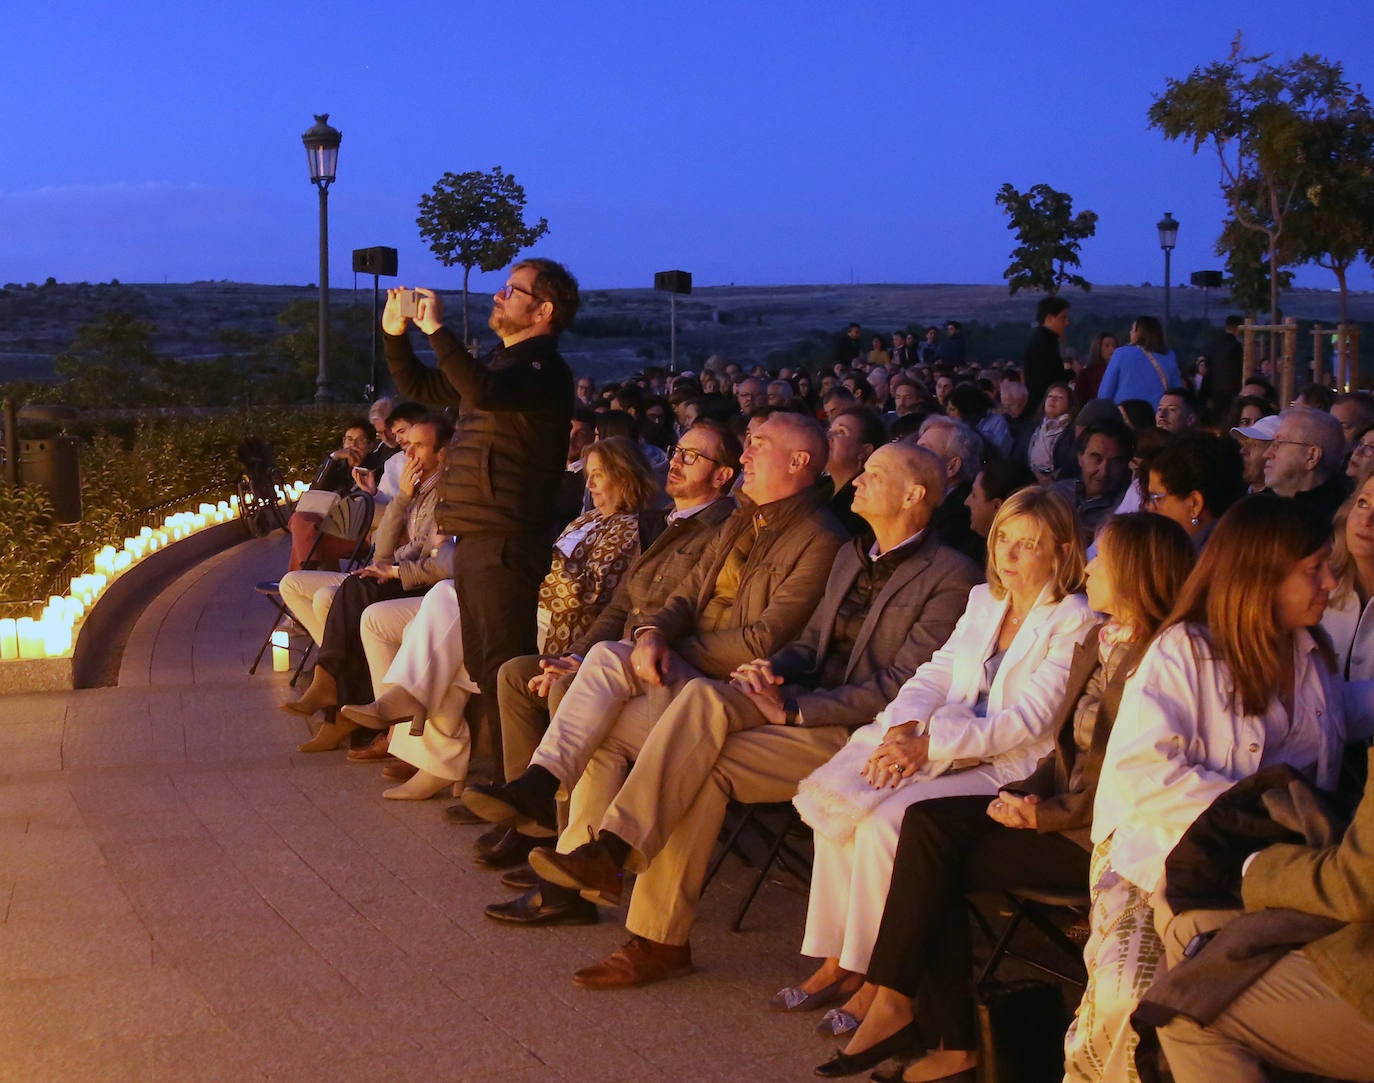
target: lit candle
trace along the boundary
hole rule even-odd
[[[140,537],[147,539],[151,537],[153,533],[152,527],[145,526],[140,529]]]
[[[289,634],[285,629],[273,631],[271,635],[273,672],[285,672],[290,669],[289,646]]]
[[[106,575],[99,573],[94,573],[89,578],[91,583],[93,599],[98,598],[108,585],[109,579]]]
[[[39,624],[31,618],[26,617],[17,619],[16,625],[18,644],[18,657],[22,659],[34,659],[42,657],[42,638]]]
[[[16,659],[19,655],[16,622],[13,618],[0,619],[0,660]]]
[[[71,627],[58,617],[51,614],[41,622],[40,632],[42,639],[43,657],[62,657],[71,651],[73,639]]]
[[[113,571],[113,573],[117,575],[127,570],[133,562],[133,554],[128,551],[123,551],[116,555]]]

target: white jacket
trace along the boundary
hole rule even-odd
[[[1321,626],[1330,638],[1336,655],[1338,673],[1345,674],[1349,665],[1348,679],[1352,681],[1374,680],[1374,600],[1361,608],[1358,596],[1352,588],[1339,602],[1329,602],[1321,621]]]
[[[910,677],[875,721],[883,731],[914,720],[923,722],[930,739],[928,755],[931,761],[980,760],[1014,772],[1012,778],[1028,775],[1053,742],[1050,728],[1065,692],[1073,649],[1096,619],[1082,594],[1071,594],[1054,603],[1044,591],[1011,642],[990,688],[985,718],[974,716],[972,708],[978,700],[986,661],[995,653],[999,630],[1010,598],[994,599],[987,584],[973,587],[965,611],[946,643]]]
[[[1096,845],[1114,833],[1110,859],[1115,870],[1147,893],[1160,889],[1165,859],[1200,812],[1222,793],[1275,758],[1264,756],[1267,729],[1289,731],[1285,752],[1295,752],[1293,766],[1303,768],[1315,758],[1318,785],[1330,789],[1335,783],[1346,733],[1340,681],[1328,671],[1320,651],[1307,630],[1296,632],[1294,649],[1294,713],[1290,724],[1282,705],[1273,699],[1263,716],[1238,715],[1232,705],[1232,679],[1224,662],[1213,656],[1201,628],[1176,624],[1156,639],[1125,686],[1105,756],[1094,808],[1092,840]]]

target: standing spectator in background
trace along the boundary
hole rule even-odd
[[[1055,382],[1068,382],[1070,376],[1062,361],[1061,346],[1069,324],[1070,303],[1061,297],[1051,296],[1040,299],[1036,313],[1037,325],[1028,342],[1023,358],[1022,369],[1031,408],[1038,407],[1049,385]]]
[[[963,336],[961,322],[954,320],[949,320],[946,324],[946,338],[939,343],[937,350],[937,359],[951,366],[957,366],[964,364],[966,353],[965,348],[966,344]]]
[[[1207,348],[1207,374],[1200,395],[1213,418],[1223,416],[1233,400],[1241,393],[1243,362],[1243,346],[1239,332],[1244,320],[1239,315],[1228,315],[1225,320],[1224,329]]]
[[[912,360],[917,363],[929,365],[934,364],[937,359],[938,349],[938,329],[932,326],[925,328],[923,339],[916,348]]]
[[[1099,397],[1111,399],[1117,403],[1132,399],[1141,399],[1157,407],[1162,396],[1168,389],[1180,387],[1183,383],[1174,353],[1168,349],[1159,321],[1151,316],[1139,316],[1132,325],[1129,345],[1116,348],[1109,362],[1099,390]]]
[[[1080,406],[1097,397],[1102,380],[1111,357],[1117,347],[1116,336],[1110,332],[1101,332],[1092,339],[1085,364],[1077,375],[1074,385],[1075,399]]]
[[[910,363],[909,350],[907,343],[907,335],[901,331],[897,331],[892,334],[893,345],[891,353],[891,363],[903,369]]]
[[[856,359],[860,357],[862,350],[860,340],[861,328],[858,323],[851,322],[837,341],[835,352],[835,360],[843,364],[847,367]]]
[[[891,360],[891,354],[885,349],[883,340],[881,336],[873,336],[871,340],[871,347],[867,355],[867,363],[870,367],[881,366],[885,369]]]

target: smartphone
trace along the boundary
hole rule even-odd
[[[417,290],[403,288],[398,291],[399,312],[402,317],[413,319],[417,316],[417,309],[419,298]]]

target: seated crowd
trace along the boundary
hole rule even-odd
[[[699,374],[651,371],[601,388],[579,376],[556,507],[560,525],[534,609],[509,616],[537,627],[537,652],[493,660],[464,621],[465,564],[437,523],[454,428],[437,393],[428,407],[377,403],[369,430],[353,425],[322,468],[318,486],[376,494],[375,558],[350,575],[313,566],[343,554],[318,542],[320,518],[298,515],[282,598],[319,647],[311,686],[286,709],[325,720],[302,749],[383,765],[389,800],[457,795],[449,820],[485,826],[475,857],[516,894],[485,909],[506,925],[588,925],[628,898],[626,946],[572,975],[586,990],[632,987],[692,973],[690,934],[729,803],[793,802],[814,835],[814,866],[800,951],[817,965],[766,1003],[779,1013],[829,1009],[816,1029],[844,1043],[814,1072],[840,1078],[894,1063],[874,1079],[971,1079],[978,1062],[967,894],[1016,888],[1079,890],[1090,899],[1086,990],[1063,1045],[1067,1080],[1136,1080],[1136,1057],[1165,1057],[1176,1080],[1263,1079],[1265,1065],[1354,1079],[1374,1079],[1374,885],[1365,837],[1374,833],[1374,801],[1350,752],[1374,730],[1374,399],[1312,388],[1282,410],[1265,379],[1244,377],[1229,345],[1185,376],[1152,317],[1136,319],[1124,344],[1099,334],[1081,364],[1061,360],[1068,304],[1047,298],[1020,366],[972,365],[958,324],[865,338],[855,323],[839,338],[834,365],[818,373],[710,361]],[[480,693],[498,758],[495,782],[468,784],[470,696]],[[1308,829],[1316,791],[1338,792],[1354,822]],[[383,316],[398,386],[418,386],[401,354],[407,323]],[[554,304],[513,279],[496,299]],[[1238,967],[1235,940],[1250,951],[1269,965]],[[437,298],[419,328],[443,331]]]

